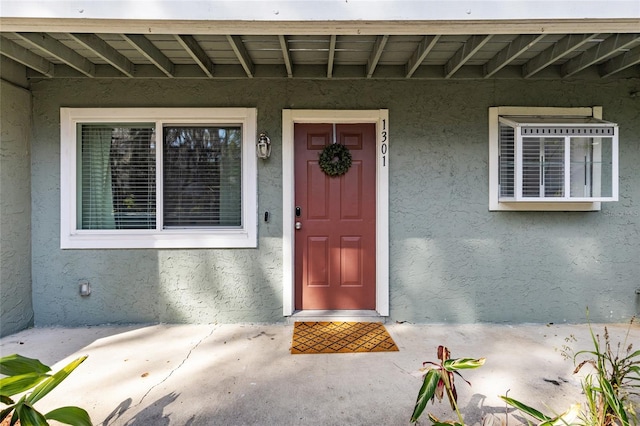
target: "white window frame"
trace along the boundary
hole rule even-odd
[[[498,141],[499,135],[499,116],[545,116],[590,117],[602,120],[602,107],[598,106],[590,107],[573,107],[569,108],[547,107],[525,107],[503,106],[503,107],[489,107],[489,211],[601,211],[601,201],[551,201],[547,202],[533,201],[517,201],[509,202],[499,201],[499,170],[498,157],[499,145]],[[617,150],[614,154],[614,167],[617,172]],[[614,191],[617,195],[617,173],[614,182]]]
[[[61,249],[135,248],[257,248],[257,157],[255,153],[255,145],[257,113],[256,108],[60,108],[61,130]],[[237,228],[126,230],[86,230],[78,229],[77,222],[77,123],[109,123],[150,122],[156,125],[156,147],[162,147],[162,124],[191,124],[236,125],[242,126],[242,198],[241,227]],[[157,155],[157,170],[162,170],[162,155]],[[162,179],[157,179],[157,190],[160,195]],[[158,208],[156,213],[161,215],[162,209]]]

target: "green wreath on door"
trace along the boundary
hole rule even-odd
[[[326,174],[333,177],[343,175],[348,171],[352,164],[352,157],[348,148],[344,145],[336,143],[327,145],[319,154],[319,165],[322,171]]]

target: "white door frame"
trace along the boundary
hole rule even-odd
[[[295,305],[295,213],[294,148],[294,123],[376,123],[376,254],[376,312],[382,316],[389,316],[389,201],[388,190],[389,150],[389,130],[388,109],[374,110],[298,110],[284,109],[282,117],[283,196],[283,316],[289,316],[294,313]]]

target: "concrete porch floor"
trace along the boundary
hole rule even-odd
[[[562,412],[575,402],[582,402],[580,379],[572,374],[573,362],[562,357],[563,345],[576,350],[592,348],[588,325],[414,325],[406,324],[385,324],[401,351],[384,353],[293,355],[289,353],[293,326],[288,324],[200,325],[144,325],[30,329],[0,339],[0,352],[3,356],[14,353],[38,359],[57,370],[78,356],[89,355],[88,359],[57,388],[35,405],[43,412],[65,405],[78,405],[88,411],[96,425],[408,425],[421,382],[419,370],[423,361],[436,361],[436,347],[442,343],[450,348],[453,357],[487,357],[486,365],[462,373],[472,384],[471,388],[460,379],[456,380],[460,406],[467,425],[478,425],[491,413],[504,420],[506,406],[497,396],[506,394],[548,413]],[[623,341],[630,330],[627,342],[640,350],[640,325],[607,324],[613,342]],[[444,400],[426,408],[442,420],[452,420],[456,417]],[[509,425],[523,424],[523,417],[510,409]],[[602,336],[605,325],[593,324],[594,331]],[[419,424],[430,424],[425,413]]]

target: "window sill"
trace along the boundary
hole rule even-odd
[[[154,234],[142,231],[138,232],[116,233],[112,231],[84,233],[63,236],[61,243],[61,249],[164,249],[223,248],[257,248],[255,233],[251,233],[244,230],[225,230],[209,234],[204,234],[200,231],[189,232]]]
[[[491,203],[489,209],[491,211],[601,211],[601,202],[498,202],[496,203]]]

